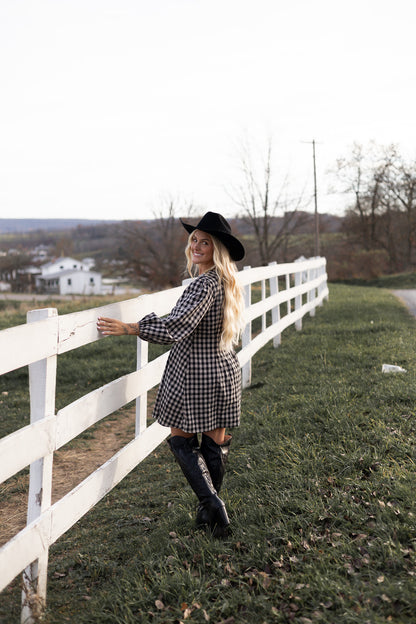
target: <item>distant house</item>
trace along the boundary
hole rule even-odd
[[[90,295],[94,295],[101,294],[102,290],[102,281],[101,274],[96,272],[90,271],[72,269],[68,269],[53,273],[46,274],[37,277],[37,287],[38,291],[48,293],[65,295],[69,294]]]
[[[102,293],[102,277],[100,273],[89,270],[90,264],[67,257],[62,257],[54,261],[41,266],[41,275],[36,276],[36,284],[38,292],[66,295],[68,294],[89,295],[96,295]]]
[[[90,266],[89,264],[85,264],[81,261],[74,259],[70,257],[60,257],[60,258],[42,265],[41,267],[42,277],[49,274],[53,274],[61,271],[70,270],[68,269],[77,270],[89,270]]]
[[[48,259],[51,248],[51,246],[43,245],[38,245],[33,249],[31,253],[32,259],[33,262],[38,263],[44,262]]]

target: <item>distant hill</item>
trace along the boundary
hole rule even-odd
[[[79,226],[86,227],[100,225],[110,225],[116,223],[120,223],[120,220],[100,220],[78,219],[4,219],[0,218],[0,234],[16,234],[40,231],[59,231],[75,229]],[[322,231],[329,232],[335,232],[340,230],[344,218],[329,214],[320,214],[319,219]],[[314,228],[314,217],[313,213],[306,213],[299,210],[297,220],[302,220],[302,225],[298,232],[313,232]],[[240,234],[244,234],[251,229],[247,221],[240,218],[229,219],[237,228]],[[282,221],[281,217],[276,217],[271,220],[279,223]],[[150,224],[152,220],[145,220]]]
[[[314,233],[315,227],[315,216],[313,212],[297,211],[292,222],[297,224],[296,234],[310,234]],[[319,227],[321,232],[331,233],[340,232],[345,218],[327,213],[321,213],[319,216]],[[252,230],[252,226],[248,219],[244,219],[238,217],[230,220],[236,232],[241,235],[249,235]],[[275,225],[277,230],[283,225],[283,217],[270,217],[270,223]]]
[[[109,224],[117,222],[115,221],[92,220],[84,219],[0,219],[0,233],[20,233],[37,231],[41,230],[46,231],[57,231],[76,228],[78,226],[92,226],[100,224]]]

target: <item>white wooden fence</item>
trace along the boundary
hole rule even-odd
[[[147,392],[159,383],[167,358],[167,353],[148,363],[147,342],[137,339],[137,370],[91,392],[55,413],[55,397],[57,356],[102,338],[96,328],[97,316],[113,317],[130,322],[154,310],[159,316],[168,313],[184,289],[184,286],[81,312],[58,316],[56,309],[47,308],[28,312],[27,324],[0,331],[0,375],[29,364],[30,410],[30,424],[0,439],[0,484],[30,464],[27,525],[0,549],[0,592],[23,572],[22,621],[26,624],[37,620],[37,612],[45,605],[49,547],[84,515],[167,437],[169,430],[155,422],[147,427]],[[273,263],[266,267],[246,268],[238,274],[245,289],[247,323],[238,357],[243,373],[243,387],[249,386],[251,377],[251,360],[254,354],[271,339],[278,347],[283,330],[293,324],[301,330],[303,316],[308,313],[313,316],[316,308],[328,295],[325,258],[314,258],[287,264]],[[91,426],[136,398],[136,433],[134,439],[52,506],[51,501],[54,452]],[[252,337],[252,320],[261,317],[261,331]],[[261,299],[254,304],[251,300],[253,284],[260,289]]]

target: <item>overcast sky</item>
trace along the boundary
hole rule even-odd
[[[415,159],[416,62],[415,45],[416,2],[409,0],[0,0],[0,218],[51,218],[132,219],[148,217],[171,197],[231,216],[237,211],[228,194],[238,182],[239,146],[246,136],[251,141],[253,154],[262,153],[265,142],[272,136],[275,158],[276,184],[288,174],[293,195],[299,194],[306,185],[306,196],[313,197],[312,139],[316,140],[319,211],[340,213],[346,200],[328,193],[331,181],[327,173],[338,157],[347,155],[353,142],[399,143],[404,154]]]

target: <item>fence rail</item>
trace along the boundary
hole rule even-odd
[[[45,604],[49,547],[97,503],[166,438],[170,431],[156,422],[146,427],[147,405],[147,392],[159,383],[168,357],[167,353],[148,363],[147,343],[137,339],[137,369],[93,391],[55,412],[56,372],[58,355],[103,338],[96,330],[97,316],[115,317],[125,321],[142,317],[152,311],[160,315],[168,314],[186,285],[187,279],[181,287],[81,312],[58,316],[56,308],[29,311],[26,324],[0,331],[0,375],[29,364],[30,424],[0,439],[0,484],[30,465],[27,525],[0,549],[0,592],[23,572],[22,612],[21,621],[27,624],[36,621],[37,608]],[[278,347],[283,330],[294,324],[299,331],[302,327],[302,318],[308,313],[313,316],[316,308],[328,297],[326,258],[314,258],[285,264],[272,263],[266,267],[246,268],[238,274],[245,292],[246,324],[238,357],[242,369],[243,387],[248,387],[251,379],[251,360],[255,353],[270,340]],[[136,400],[136,437],[52,506],[53,453],[87,429],[132,400]],[[253,320],[261,318],[261,329],[253,337]],[[252,304],[254,288],[261,298]]]

